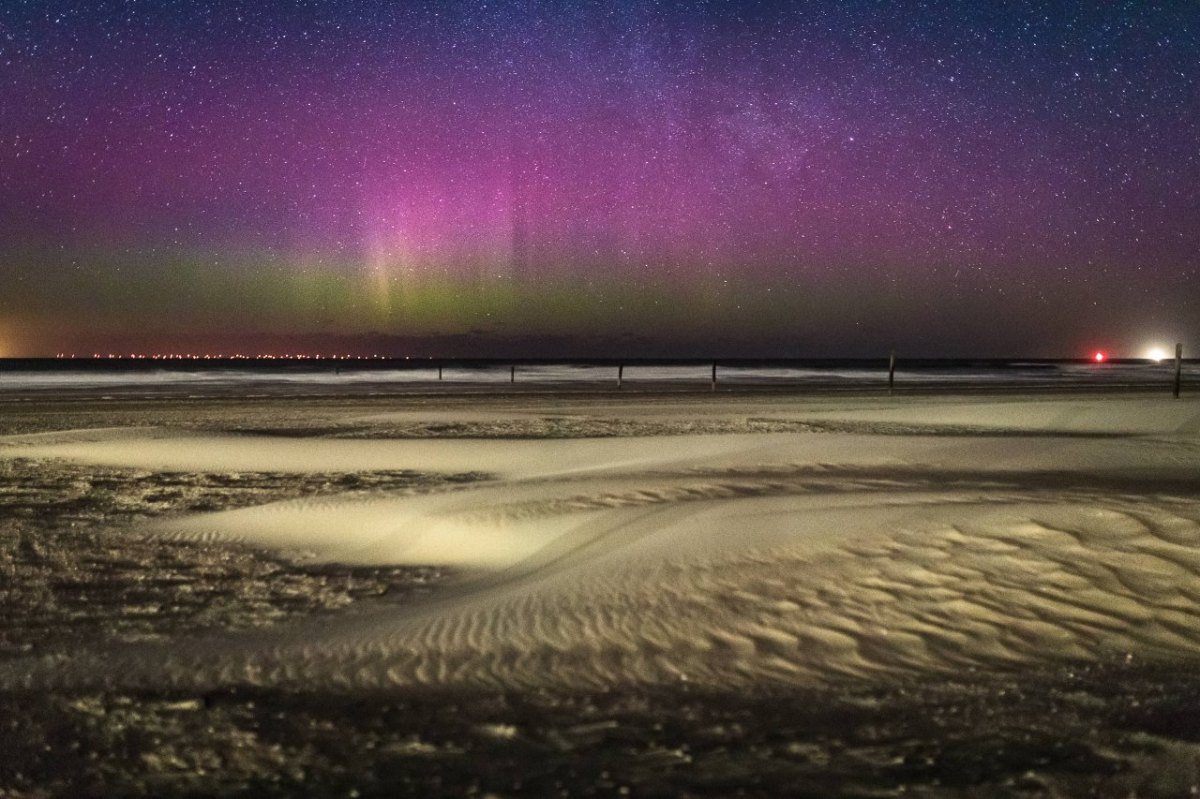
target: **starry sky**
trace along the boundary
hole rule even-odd
[[[897,350],[921,356],[1083,356],[1096,347],[1132,357],[1152,343],[1200,347],[1200,5],[1195,2],[807,2],[519,0],[392,2],[373,0],[3,0],[0,23],[0,356],[106,351],[337,352],[424,356],[871,356]]]

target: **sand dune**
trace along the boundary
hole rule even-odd
[[[797,415],[929,426],[929,435],[806,433],[547,441],[358,441],[179,435],[167,430],[95,431],[4,440],[0,457],[54,457],[158,469],[327,470],[339,468],[487,471],[496,477],[483,484],[419,495],[301,500],[183,518],[145,528],[146,534],[202,540],[235,540],[342,562],[451,565],[463,569],[461,580],[429,599],[245,637],[81,654],[66,664],[9,663],[0,673],[4,685],[450,685],[604,687],[626,683],[813,684],[1073,660],[1194,659],[1200,652],[1200,455],[1191,429],[1195,406],[1113,400],[1045,408],[1034,402],[965,410],[929,403],[909,409],[800,410]],[[948,421],[1003,426],[1011,430],[1114,429],[1155,435],[1097,437],[933,435]]]

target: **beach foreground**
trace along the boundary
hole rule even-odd
[[[9,403],[0,450],[6,621],[0,656],[3,749],[0,795],[249,793],[639,795],[1187,796],[1199,789],[1200,677],[1200,404],[1151,396],[858,397],[546,395],[370,398]]]

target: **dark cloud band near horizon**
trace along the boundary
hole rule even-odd
[[[0,355],[47,355],[66,350],[205,348],[395,346],[387,355],[604,355],[623,341],[665,356],[703,355],[717,347],[765,357],[869,356],[897,345],[930,356],[1076,356],[1094,346],[1133,356],[1151,342],[1200,341],[1200,8],[1194,4],[916,3],[217,2],[51,2],[4,3],[0,18]]]

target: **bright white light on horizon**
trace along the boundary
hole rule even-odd
[[[1164,360],[1168,357],[1168,354],[1164,348],[1156,346],[1149,348],[1146,352],[1145,357],[1156,362],[1160,362]]]

